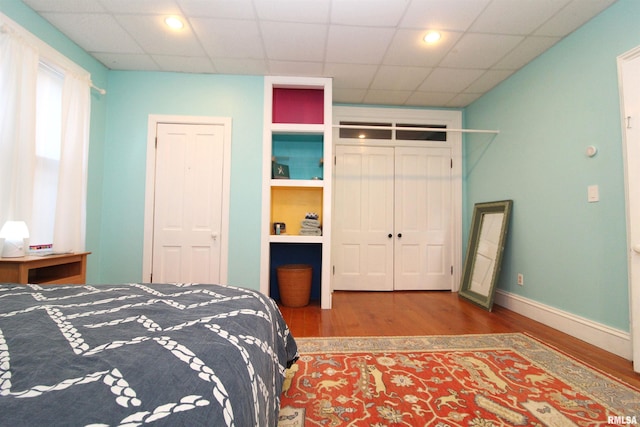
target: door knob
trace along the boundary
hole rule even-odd
[[[398,233],[397,237],[400,238],[402,237],[402,233]]]
[[[389,233],[388,236],[388,238],[392,238],[393,237],[391,233]]]
[[[633,249],[634,252],[640,254],[640,244],[635,244],[632,249]]]
[[[218,233],[212,233],[211,236],[214,241],[216,241],[218,237]]]

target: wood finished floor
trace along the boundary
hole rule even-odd
[[[279,307],[294,337],[389,336],[448,335],[521,332],[529,334],[584,362],[593,367],[618,378],[640,390],[640,374],[633,372],[632,362],[499,306],[495,305],[492,312],[488,312],[458,297],[457,293],[438,291],[412,292],[334,292],[332,310],[322,310],[318,302],[299,308]]]

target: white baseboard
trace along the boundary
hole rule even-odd
[[[502,290],[497,290],[494,300],[496,304],[577,338],[629,360],[632,360],[632,353],[631,334],[555,308],[540,303]]]

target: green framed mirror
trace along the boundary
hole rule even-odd
[[[468,300],[490,311],[493,305],[495,289],[499,275],[513,201],[511,200],[498,201],[475,204],[473,214],[459,296]]]

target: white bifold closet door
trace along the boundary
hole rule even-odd
[[[334,223],[333,246],[335,272],[333,282],[334,290],[451,290],[453,282],[452,270],[451,171],[451,156],[449,148],[347,146],[336,146]]]
[[[393,228],[394,206],[394,149],[389,147],[336,146],[336,163],[334,167],[334,200],[332,250],[335,270],[332,285],[335,290],[371,290],[382,291],[393,290],[394,248]]]

